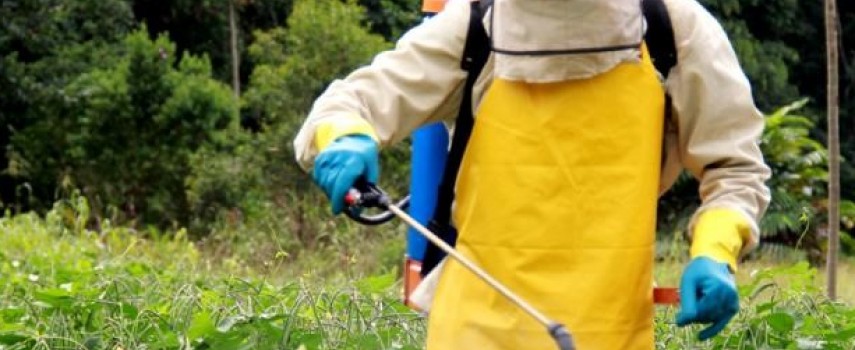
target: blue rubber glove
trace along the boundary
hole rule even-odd
[[[319,153],[315,160],[313,172],[313,179],[323,190],[331,202],[333,215],[338,215],[344,208],[344,199],[348,191],[359,178],[364,176],[370,183],[376,183],[379,177],[379,164],[378,145],[372,138],[366,135],[346,135],[335,139],[332,143]]]
[[[684,270],[681,280],[680,288],[681,302],[681,309],[676,318],[677,325],[681,327],[692,323],[713,324],[699,333],[698,339],[702,341],[717,335],[737,313],[739,308],[739,298],[734,279],[729,270],[727,264],[718,262],[710,258],[701,256],[693,259]]]

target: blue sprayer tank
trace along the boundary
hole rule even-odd
[[[443,123],[435,123],[418,128],[412,135],[410,201],[409,214],[421,224],[426,225],[433,215],[437,199],[437,192],[442,176],[447,156],[449,141],[449,132]],[[407,234],[407,256],[418,261],[423,260],[427,242],[425,238],[414,229],[409,227]]]
[[[441,181],[450,141],[449,132],[446,126],[441,122],[423,126],[412,133],[410,199],[409,214],[422,225],[426,226],[432,217],[437,199],[437,191]],[[409,228],[406,237],[406,253],[403,273],[404,285],[403,298],[404,304],[416,309],[409,301],[409,296],[421,280],[420,272],[427,245],[427,240],[413,228]],[[445,0],[423,0],[422,10],[425,15],[422,21],[426,21],[444,8]]]

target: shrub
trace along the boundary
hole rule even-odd
[[[188,160],[195,150],[212,141],[218,132],[234,126],[236,106],[228,87],[211,79],[211,68],[207,58],[186,55],[179,60],[175,56],[174,45],[163,35],[152,41],[143,27],[127,36],[115,51],[119,57],[106,67],[89,71],[70,82],[63,89],[64,102],[60,105],[47,108],[41,120],[13,136],[12,159],[22,166],[18,175],[38,177],[37,185],[79,190],[92,201],[93,215],[99,216],[113,208],[124,218],[150,224],[165,225],[185,222],[189,211],[183,183],[190,170]]]

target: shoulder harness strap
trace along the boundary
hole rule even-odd
[[[647,23],[647,30],[645,34],[645,41],[648,47],[654,65],[663,78],[667,78],[670,71],[677,63],[677,57],[674,34],[672,24],[664,0],[642,0],[642,8],[643,14]]]
[[[457,235],[456,229],[452,226],[450,220],[456,179],[466,146],[474,124],[472,101],[474,86],[485,65],[490,53],[489,39],[482,22],[486,9],[492,4],[492,0],[471,2],[471,7],[468,31],[461,61],[461,69],[468,72],[463,93],[463,97],[455,123],[454,133],[452,140],[451,147],[438,191],[438,195],[433,217],[429,225],[430,229],[450,245],[454,245]],[[422,266],[421,275],[425,276],[440,262],[445,255],[438,247],[428,242]]]

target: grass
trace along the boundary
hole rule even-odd
[[[234,266],[232,262],[240,259],[210,261],[181,232],[170,238],[139,239],[139,234],[128,229],[106,226],[97,233],[74,224],[76,220],[52,213],[44,220],[31,214],[0,219],[0,317],[0,349],[270,349],[293,349],[303,346],[309,349],[414,349],[423,336],[423,321],[399,303],[394,293],[395,275],[385,274],[355,281],[350,285],[318,286],[299,276],[272,279],[245,266]]]
[[[677,309],[663,306],[657,314],[657,349],[855,349],[855,311],[850,304],[840,301],[831,301],[825,298],[818,283],[817,271],[804,262],[775,265],[761,261],[745,263],[737,275],[740,297],[740,312],[720,335],[707,342],[698,342],[694,337],[694,332],[700,331],[700,326],[679,329],[672,323]],[[660,270],[680,270],[675,266],[665,265]]]
[[[366,236],[348,242],[347,250],[336,244],[318,245],[310,252],[282,252],[283,245],[253,249],[274,236],[261,236],[260,240],[228,238],[221,242],[210,241],[205,244],[191,241],[182,230],[170,235],[142,233],[104,223],[98,232],[84,226],[86,211],[56,209],[43,218],[28,214],[0,219],[0,350],[36,349],[113,350],[138,349],[421,349],[424,340],[425,320],[399,303],[400,282],[395,274],[403,244],[396,234],[346,227]],[[739,273],[743,310],[721,335],[704,344],[694,339],[699,327],[677,328],[673,323],[675,308],[660,307],[657,313],[657,349],[719,348],[724,349],[855,349],[855,310],[849,304],[830,302],[821,296],[822,278],[804,263],[776,264],[758,261],[744,263]],[[676,285],[682,264],[677,260],[657,263],[657,279],[661,285]],[[852,297],[852,261],[841,266],[843,301]],[[240,243],[225,250],[217,244]]]

